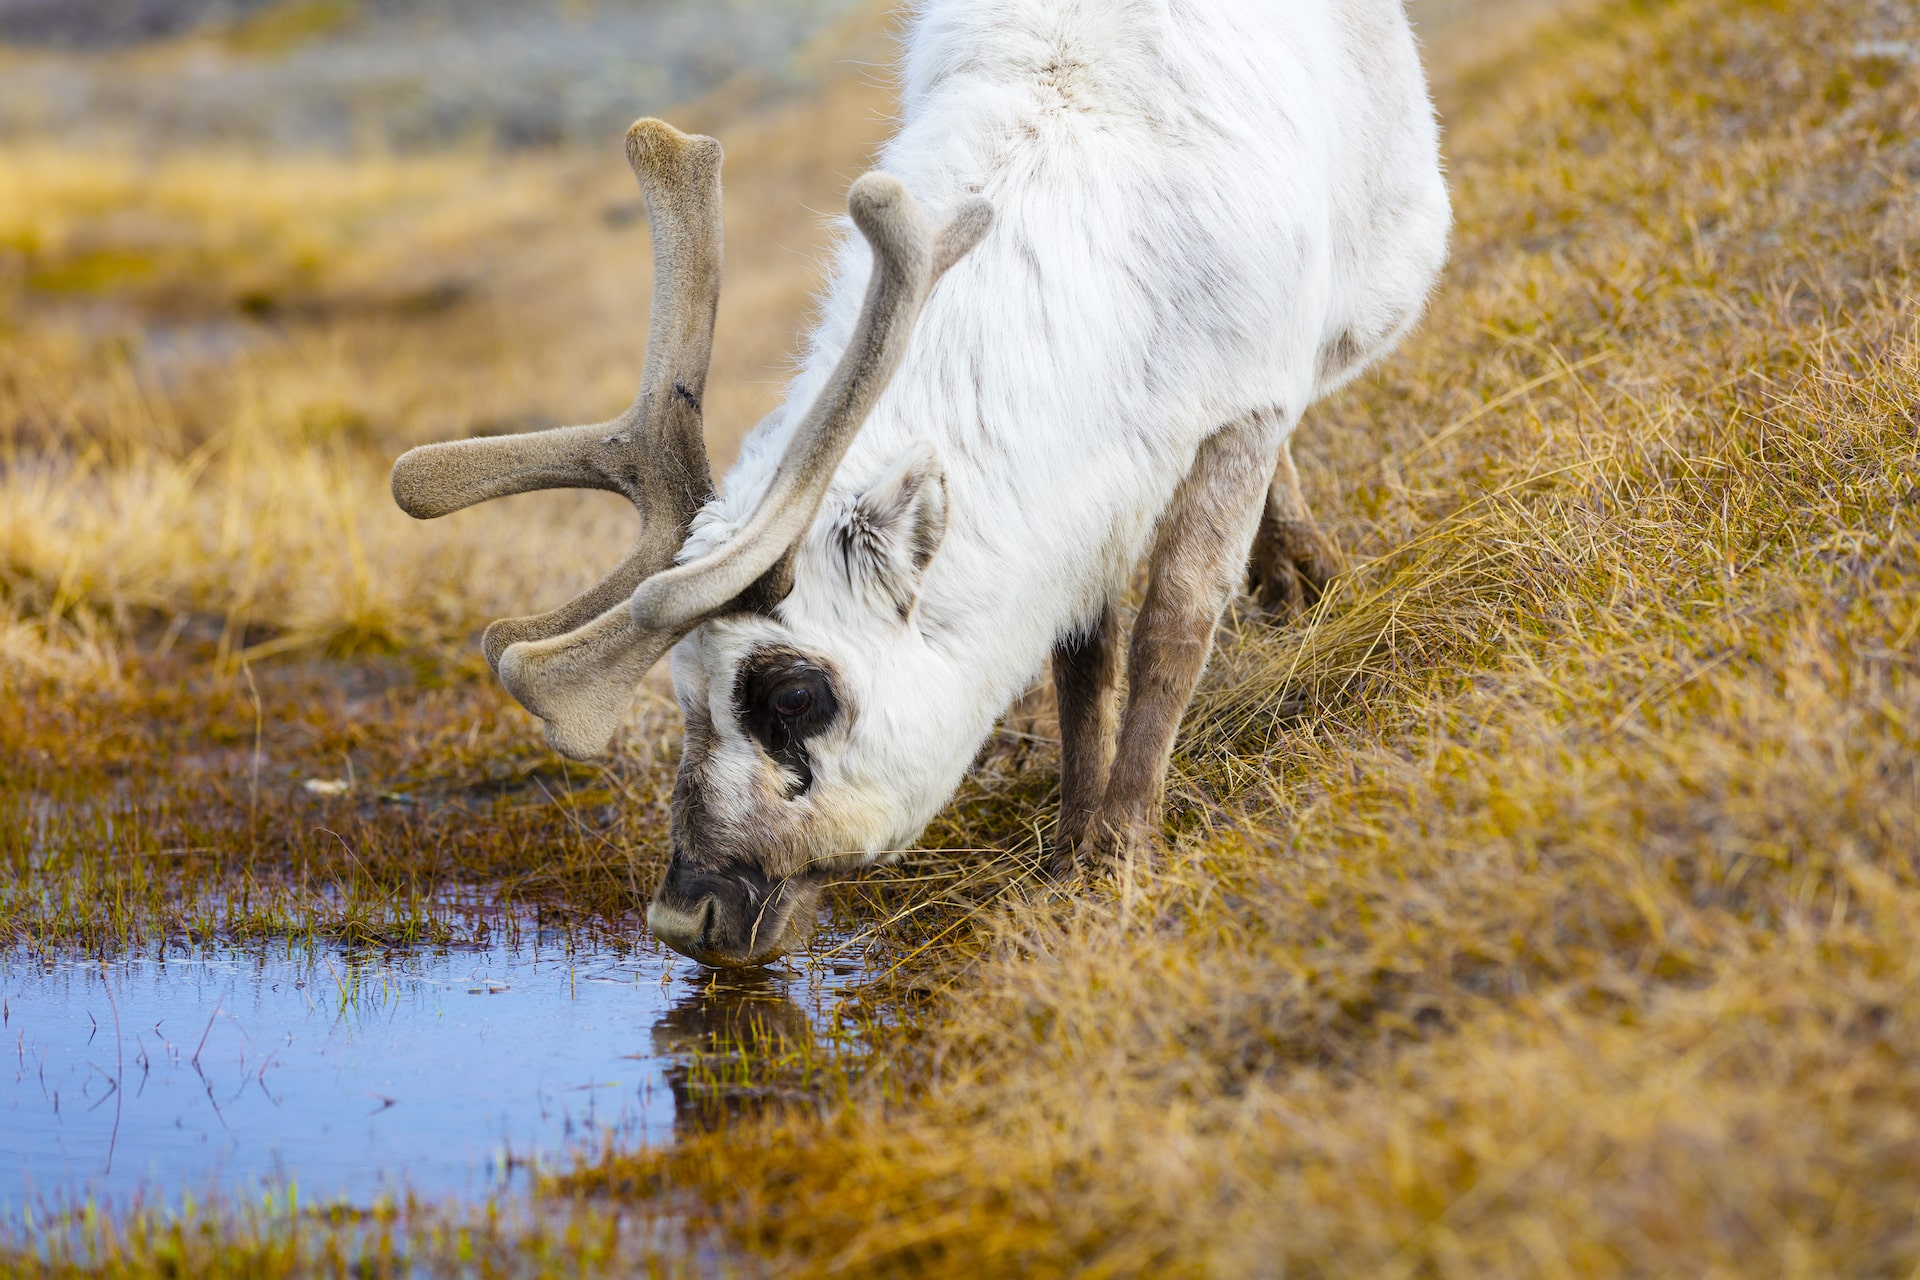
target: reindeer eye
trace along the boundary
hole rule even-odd
[[[838,721],[840,704],[828,671],[796,651],[784,648],[767,648],[749,656],[739,669],[734,694],[740,726],[772,760],[788,771],[788,800],[806,793],[812,782],[812,765],[808,745]]]

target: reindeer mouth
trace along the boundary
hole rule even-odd
[[[725,969],[747,968],[767,964],[802,944],[812,929],[819,890],[812,883],[793,879],[770,883],[757,870],[741,867],[717,874],[684,871],[685,863],[676,857],[649,907],[647,924],[655,937],[675,951],[710,967]]]

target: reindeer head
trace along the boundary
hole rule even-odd
[[[901,359],[917,317],[937,279],[984,235],[991,212],[975,199],[936,231],[895,178],[870,172],[851,187],[850,216],[873,250],[873,273],[851,343],[810,409],[796,423],[760,507],[720,545],[682,559],[694,518],[713,493],[700,416],[721,277],[720,144],[644,119],[627,134],[628,155],[649,207],[656,276],[645,372],[636,402],[618,418],[602,424],[425,446],[403,455],[392,472],[395,501],[415,518],[431,518],[497,497],[546,488],[592,488],[624,494],[641,513],[639,540],[620,566],[587,592],[546,615],[495,621],[483,635],[484,654],[512,695],[544,722],[548,743],[575,760],[603,753],[645,672],[670,648],[687,731],[671,821],[673,856],[648,914],[656,936],[691,957],[715,965],[759,964],[791,947],[810,925],[820,882],[925,818],[926,798],[875,794],[872,742],[861,751],[861,701],[885,676],[850,683],[846,665],[860,663],[861,638],[788,606],[799,552],[843,456]],[[910,455],[864,492],[835,529],[849,584],[858,576],[863,598],[904,618],[944,521],[944,489],[931,453]]]

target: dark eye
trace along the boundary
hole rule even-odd
[[[758,743],[768,757],[787,772],[787,799],[794,799],[806,793],[812,782],[812,766],[807,743],[828,731],[839,719],[839,703],[829,672],[796,651],[770,647],[748,656],[739,669],[734,694],[740,728]]]

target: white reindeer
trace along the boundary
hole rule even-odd
[[[1096,861],[1148,845],[1157,831],[1169,754],[1223,609],[1246,577],[1267,605],[1295,605],[1325,583],[1331,560],[1299,492],[1288,441],[1305,408],[1386,352],[1417,319],[1445,257],[1450,218],[1428,91],[1401,0],[920,0],[905,43],[900,130],[849,194],[851,220],[817,326],[785,404],[756,429],[718,494],[711,489],[700,415],[720,274],[720,146],[649,119],[627,138],[655,235],[656,283],[644,382],[632,408],[608,424],[422,447],[398,461],[392,483],[399,505],[421,519],[535,487],[590,487],[625,493],[643,516],[639,545],[603,583],[551,614],[494,623],[482,642],[501,679],[571,758],[604,751],[647,668],[667,650],[687,728],[671,823],[673,856],[648,916],[658,938],[710,965],[758,964],[792,947],[812,925],[820,884],[911,842],[953,793],[997,719],[1051,659],[1063,734],[1061,849]],[[1144,555],[1151,577],[1129,644],[1126,708],[1116,721],[1116,606]]]

